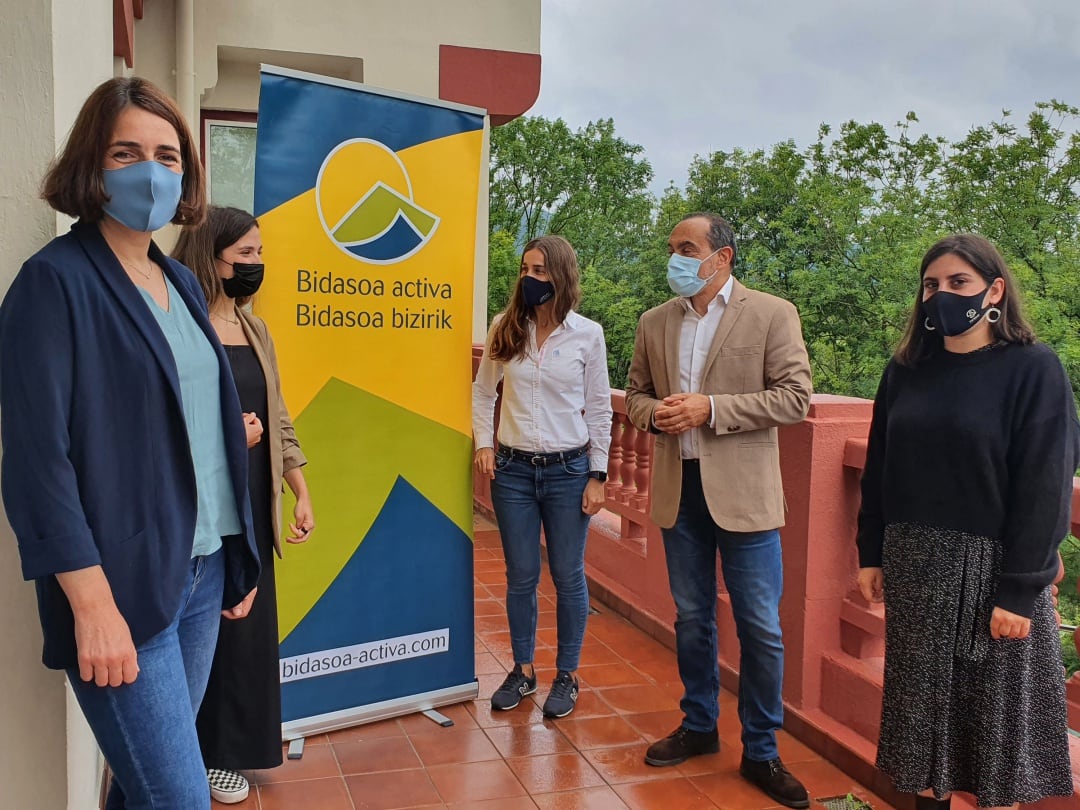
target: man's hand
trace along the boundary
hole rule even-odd
[[[707,395],[693,393],[677,393],[664,398],[661,405],[656,408],[653,418],[655,426],[664,433],[679,434],[707,423],[711,415],[711,401]]]
[[[483,477],[490,479],[495,479],[494,470],[495,454],[493,448],[488,447],[478,449],[475,454],[474,462],[477,472]]]
[[[260,420],[254,412],[243,414],[244,423],[248,448],[252,448],[260,441],[263,431],[263,426]]]

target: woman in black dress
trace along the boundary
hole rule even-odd
[[[197,729],[213,798],[222,803],[242,802],[250,791],[246,778],[238,771],[271,768],[282,764],[280,686],[278,668],[278,633],[274,557],[281,554],[280,501],[283,479],[297,498],[287,542],[305,543],[314,527],[313,509],[301,469],[305,462],[283,401],[274,347],[265,323],[244,308],[261,284],[264,269],[260,261],[262,247],[257,220],[242,210],[210,206],[205,225],[184,231],[173,254],[194,270],[209,304],[210,317],[229,359],[249,434],[249,484],[255,534],[263,566],[257,605],[244,622],[223,623],[207,691],[197,719]]]
[[[886,647],[882,719],[877,764],[902,792],[917,793],[916,808],[948,808],[952,790],[973,793],[980,807],[1011,807],[1073,792],[1060,644],[1050,587],[1058,571],[1057,547],[1069,532],[1073,476],[1080,459],[1080,427],[1070,383],[1054,351],[1037,342],[1023,316],[1012,275],[994,246],[982,237],[962,233],[938,241],[922,260],[920,291],[905,337],[886,369],[876,397],[864,475],[858,535],[860,592],[870,601],[885,601]]]

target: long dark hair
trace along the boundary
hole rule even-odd
[[[524,275],[524,254],[536,248],[545,256],[545,268],[555,290],[554,303],[554,315],[557,323],[561,323],[580,301],[580,278],[575,250],[566,239],[557,235],[547,235],[533,239],[525,245],[522,255],[522,272],[501,318],[493,329],[489,349],[492,359],[502,362],[507,362],[524,356],[528,349],[528,322],[533,312],[524,301],[521,279]]]
[[[928,250],[921,263],[918,289],[914,306],[902,338],[894,356],[899,364],[909,367],[914,367],[943,348],[943,338],[939,332],[927,330],[924,325],[927,315],[924,308],[922,282],[929,265],[943,256],[951,254],[960,258],[980,274],[990,286],[998,277],[1004,281],[1005,287],[1002,299],[996,306],[1001,312],[1000,318],[989,326],[996,341],[1029,345],[1037,340],[1034,331],[1024,317],[1020,297],[1013,277],[1000,253],[990,241],[978,234],[955,234],[941,239]]]
[[[223,251],[238,241],[254,227],[258,226],[258,220],[248,212],[232,207],[209,206],[205,221],[197,227],[184,227],[172,252],[172,257],[191,269],[198,280],[211,309],[225,293],[214,261],[220,257]],[[237,306],[242,307],[252,300],[250,296],[234,299]]]
[[[109,79],[98,86],[84,102],[62,150],[50,166],[42,182],[41,197],[55,210],[86,222],[95,222],[102,219],[107,196],[104,187],[103,162],[119,116],[129,106],[137,107],[167,121],[175,130],[179,141],[183,173],[181,198],[172,222],[181,225],[197,225],[203,221],[207,206],[203,171],[198,150],[186,121],[175,102],[154,84],[140,77]]]

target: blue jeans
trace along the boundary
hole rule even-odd
[[[179,612],[168,627],[137,648],[139,672],[134,682],[117,687],[102,687],[81,680],[77,668],[66,672],[84,713],[114,776],[106,805],[106,810],[210,810],[210,794],[195,727],[195,717],[205,690],[214,653],[221,614],[224,577],[224,553],[220,550],[209,556],[193,558]]]
[[[683,727],[703,733],[715,729],[718,717],[719,677],[716,613],[717,607],[716,555],[719,550],[724,580],[729,594],[741,650],[738,707],[744,753],[749,760],[764,761],[778,757],[775,732],[783,725],[782,693],[784,650],[778,612],[783,583],[780,539],[778,530],[745,533],[726,531],[712,522],[702,490],[699,463],[684,462],[680,507],[675,525],[663,533],[670,588],[676,607],[676,641],[679,672],[685,691],[680,706],[685,716]]]
[[[494,480],[491,486],[492,500],[500,531],[506,564],[507,588],[506,604],[513,656],[516,664],[531,664],[534,658],[537,612],[536,594],[541,572],[540,536],[541,524],[545,534],[549,567],[557,595],[557,669],[570,672],[577,671],[588,613],[588,597],[584,566],[585,545],[590,517],[582,511],[582,498],[588,480],[589,462],[587,454],[566,462],[539,466],[512,458],[501,449],[496,455]]]

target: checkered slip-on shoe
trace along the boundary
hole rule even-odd
[[[249,796],[249,784],[245,777],[239,773],[234,771],[221,769],[209,769],[207,775],[211,796],[215,800],[224,804],[235,804],[243,801]]]

